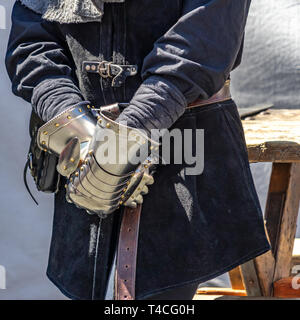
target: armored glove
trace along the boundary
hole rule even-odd
[[[125,126],[114,121],[114,115],[104,110],[106,109],[100,109],[100,111],[94,135],[89,147],[89,151],[83,163],[77,171],[71,175],[69,184],[67,186],[67,197],[70,202],[74,202],[79,207],[84,208],[89,212],[105,215],[114,211],[121,205],[136,207],[138,203],[142,203],[144,194],[148,193],[148,185],[153,184],[153,177],[149,174],[149,170],[154,162],[154,155],[158,149],[158,144],[152,140],[145,134],[139,130]]]
[[[148,173],[153,161],[153,152],[158,149],[158,144],[151,140],[140,131],[114,122],[120,112],[118,104],[100,108],[100,113],[85,103],[68,109],[40,127],[38,134],[38,146],[45,151],[56,154],[59,158],[57,170],[60,174],[68,178],[66,197],[68,201],[74,203],[77,207],[86,209],[90,213],[105,215],[114,211],[121,205],[134,207],[143,201],[143,195],[149,191],[147,185],[153,184],[153,177]],[[151,152],[152,157],[148,156]]]

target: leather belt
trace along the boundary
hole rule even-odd
[[[82,62],[83,70],[90,73],[94,73],[98,74],[103,78],[112,78],[112,87],[119,87],[123,85],[127,77],[136,75],[138,70],[138,66],[136,65],[122,65],[116,64],[112,62],[104,61],[99,62],[97,61],[86,61]]]
[[[137,251],[138,241],[139,225],[142,205],[138,205],[136,209],[125,207],[123,215],[122,220],[120,231],[118,244],[116,264],[115,281],[115,300],[135,300],[135,287],[136,269]]]
[[[135,289],[136,267],[139,227],[142,205],[138,205],[136,209],[125,207],[124,209],[120,231],[118,244],[116,264],[115,281],[115,300],[135,300]],[[187,109],[203,106],[224,101],[231,99],[230,90],[230,80],[227,80],[221,90],[208,99],[204,100],[199,99],[193,103],[188,105]]]
[[[222,88],[215,94],[209,98],[207,99],[199,99],[190,104],[186,107],[186,109],[190,109],[193,108],[207,105],[220,102],[221,102],[232,99],[231,98],[230,87],[230,80],[227,80]]]

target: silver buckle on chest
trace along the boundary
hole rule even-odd
[[[138,69],[137,65],[121,65],[110,62],[104,60],[100,62],[96,61],[83,61],[83,71],[90,73],[98,73],[101,77],[105,79],[110,78],[112,79],[111,83],[112,87],[119,87],[123,85],[125,81],[128,76],[133,76],[137,74]]]

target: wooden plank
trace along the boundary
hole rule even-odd
[[[273,278],[275,266],[275,260],[271,250],[264,254],[254,259],[254,262],[256,270],[257,276],[258,277],[261,291],[262,296],[272,296],[273,288]]]
[[[274,283],[274,295],[275,297],[284,298],[300,298],[300,279],[297,275],[297,277],[290,277],[281,279],[275,282]]]
[[[243,108],[238,107],[238,111],[241,119],[245,119],[248,117],[252,117],[257,115],[262,112],[267,110],[273,107],[275,105],[266,103],[267,104],[262,104],[256,105],[251,107]]]
[[[239,266],[229,271],[229,275],[232,289],[237,290],[245,290],[245,288],[243,282],[241,271],[241,269]]]
[[[209,287],[204,287],[197,289],[197,294],[200,295],[206,294],[207,295],[222,295],[239,296],[245,296],[247,295],[245,290],[235,290],[231,288],[210,287]]]
[[[254,259],[254,264],[259,282],[261,293],[264,296],[271,296],[273,289],[273,280],[276,262],[275,259],[276,251],[278,240],[278,235],[280,231],[280,224],[282,217],[286,193],[289,181],[291,164],[280,163],[278,164],[273,164],[270,179],[267,202],[265,212],[265,222],[266,234],[271,245],[272,250]]]
[[[272,121],[271,119],[267,119],[264,121],[259,121],[255,120],[249,121],[246,120],[242,121],[243,127],[245,132],[246,140],[248,144],[259,144],[264,142],[277,141],[285,141],[294,142],[298,144],[300,143],[300,121]]]
[[[265,213],[266,227],[273,254],[276,260],[276,254],[278,243],[278,239],[280,231],[285,202],[290,178],[291,164],[283,163],[273,163],[269,186],[268,194]]]
[[[242,122],[244,129],[248,152],[250,162],[300,162],[300,110],[280,109],[271,109],[256,115],[245,119]]]
[[[262,296],[262,292],[260,286],[259,279],[258,279],[256,267],[254,263],[254,260],[251,260],[240,266],[240,267],[242,271],[243,283],[247,293],[247,296]]]
[[[262,255],[261,255],[254,259],[255,269],[256,267],[257,277],[258,277],[262,295],[266,297],[268,297],[272,296],[273,290],[273,278],[275,267],[275,260],[273,254],[271,250],[270,250]],[[270,240],[268,232],[266,225],[266,219],[264,223],[264,224],[266,236],[270,244]]]
[[[300,195],[300,164],[292,164],[290,170],[290,177],[288,186],[286,194],[286,198],[284,206],[283,211],[280,230],[278,237],[278,241],[276,250],[276,262],[274,276],[273,282],[289,276],[292,258],[292,254],[294,243],[296,231],[298,214],[299,209]]]
[[[289,163],[296,162],[300,162],[300,144],[295,142],[287,141],[273,141],[263,142],[255,144],[251,143],[253,144],[247,142],[248,157],[250,162],[284,162]]]

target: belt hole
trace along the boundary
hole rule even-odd
[[[127,282],[127,279],[124,279],[124,282]]]
[[[125,268],[128,269],[130,267],[127,265],[125,265]]]
[[[131,249],[129,247],[125,249],[128,251]]]
[[[124,295],[124,298],[127,299],[127,297],[128,296]]]

